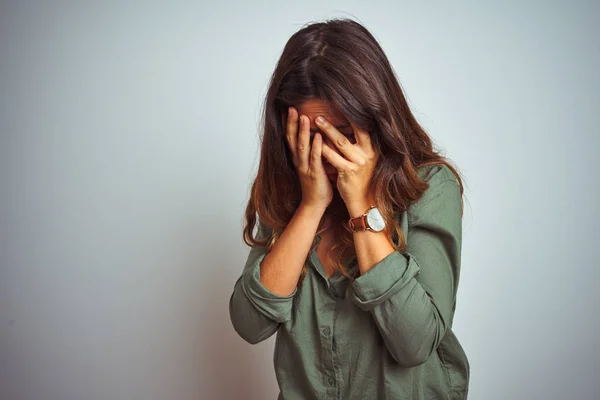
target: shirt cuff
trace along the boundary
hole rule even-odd
[[[366,272],[354,280],[352,284],[352,299],[362,310],[367,311],[384,302],[404,287],[419,273],[420,269],[413,257],[407,252],[403,253],[395,251],[379,262]]]
[[[268,290],[260,281],[260,265],[267,253],[260,255],[251,267],[245,273],[243,281],[243,288],[245,293],[252,304],[263,314],[267,317],[277,322],[285,322],[291,318],[291,314],[293,299],[297,291],[297,286],[289,296],[280,296]]]

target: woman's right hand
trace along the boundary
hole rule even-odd
[[[301,185],[302,195],[302,203],[307,206],[322,208],[324,211],[331,202],[333,198],[333,189],[325,171],[322,160],[322,137],[319,132],[315,133],[311,147],[310,138],[310,119],[305,115],[299,116],[297,111],[294,107],[290,107],[288,113],[286,135],[287,141],[293,157],[293,163],[298,173]]]

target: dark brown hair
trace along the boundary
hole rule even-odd
[[[396,217],[422,196],[429,185],[417,176],[417,167],[442,163],[447,165],[458,179],[462,201],[463,185],[458,172],[447,159],[434,150],[431,139],[412,114],[394,71],[382,49],[370,32],[358,22],[344,18],[308,24],[292,35],[286,44],[271,77],[263,108],[260,162],[245,212],[244,241],[248,246],[264,246],[270,249],[289,222],[299,205],[302,197],[300,184],[285,137],[287,110],[290,106],[297,107],[309,99],[321,99],[333,110],[339,111],[350,121],[370,133],[372,145],[379,156],[371,182],[371,189],[377,200],[377,205],[389,228],[388,235],[398,251],[405,250],[406,240]],[[334,268],[352,279],[341,261],[354,254],[353,234],[344,222],[350,217],[347,213],[336,217],[337,239],[329,254]],[[265,238],[254,237],[254,228],[257,223],[257,213],[260,222],[269,228]],[[318,232],[324,226],[322,219]]]

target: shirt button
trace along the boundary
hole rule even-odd
[[[330,328],[328,327],[324,327],[322,330],[323,334],[325,335],[329,335],[330,333]]]
[[[329,385],[333,386],[334,385],[334,381],[333,378],[329,378],[328,381]]]

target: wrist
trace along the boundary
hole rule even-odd
[[[354,218],[364,214],[365,213],[366,213],[371,205],[375,205],[373,204],[375,203],[367,200],[360,200],[362,201],[358,201],[347,204],[347,207],[350,218]]]
[[[297,213],[303,214],[308,218],[314,217],[316,220],[320,221],[325,212],[327,208],[327,205],[323,205],[301,202],[298,208]]]

